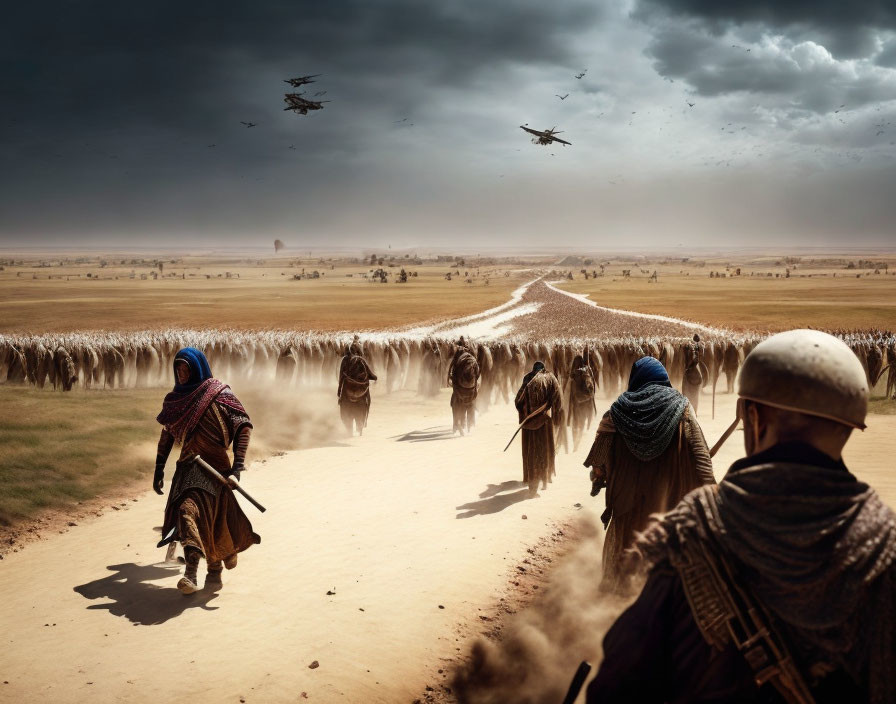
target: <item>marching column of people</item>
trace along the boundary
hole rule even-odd
[[[698,392],[707,375],[697,336],[687,361],[684,394],[672,388],[667,371],[657,358],[644,356],[632,364],[627,387],[603,416],[584,464],[590,469],[593,496],[606,489],[602,589],[624,594],[637,582],[638,596],[604,636],[602,663],[587,692],[587,702],[787,702],[799,704],[846,702],[896,702],[896,515],[869,486],[850,474],[842,455],[853,429],[864,429],[869,395],[868,376],[850,347],[829,334],[800,329],[770,337],[746,355],[739,380],[736,424],[743,421],[745,458],[734,463],[718,485],[713,474],[711,454],[696,418]],[[214,378],[202,352],[186,347],[174,357],[175,386],[163,403],[154,488],[162,494],[165,462],[176,441],[183,445],[166,506],[161,545],[177,539],[185,546],[186,572],[177,587],[187,595],[197,590],[197,566],[203,556],[208,562],[207,583],[219,584],[222,567],[235,567],[238,553],[260,541],[233,496],[199,467],[198,455],[224,477],[239,478],[252,429],[248,413],[226,385]],[[557,377],[538,360],[523,379],[515,398],[522,443],[523,479],[533,497],[554,478],[556,449],[565,443],[564,393]],[[337,395],[346,429],[363,431],[370,408],[369,382],[377,379],[356,340],[341,361]],[[462,338],[449,370],[455,431],[469,432],[479,377],[477,359]],[[584,356],[577,356],[566,373],[570,422],[581,432],[593,412],[595,379]]]

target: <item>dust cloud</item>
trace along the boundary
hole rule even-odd
[[[340,441],[345,435],[345,429],[340,420],[334,389],[322,389],[284,390],[272,381],[267,384],[240,391],[238,396],[248,411],[253,424],[253,431],[247,457],[247,465],[274,455],[295,450],[324,446]]]
[[[509,701],[536,704],[562,701],[580,662],[586,660],[595,665],[601,661],[603,636],[630,600],[599,592],[603,532],[595,516],[589,514],[578,520],[572,530],[580,536],[578,545],[558,564],[540,600],[511,618],[499,643],[482,638],[474,642],[469,660],[458,668],[454,678],[453,689],[462,704],[501,704]]]

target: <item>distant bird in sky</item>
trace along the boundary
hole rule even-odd
[[[209,147],[207,148],[212,148],[216,147],[216,144],[211,144],[207,145]]]
[[[555,94],[561,101],[565,100],[569,95],[568,93],[562,96]]]
[[[288,149],[293,150],[295,150],[296,149],[294,145],[289,145]]]
[[[693,107],[695,106],[695,103],[692,103],[688,101],[686,101],[687,105],[692,108]]]
[[[585,75],[587,73],[587,69],[586,69],[580,73],[575,75],[575,78],[578,79],[582,79]]]
[[[240,121],[240,125],[241,124],[248,128],[256,127],[256,123],[243,121]]]

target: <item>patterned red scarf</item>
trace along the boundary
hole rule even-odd
[[[168,393],[164,399],[162,411],[157,417],[157,421],[177,439],[182,442],[194,428],[213,401],[217,400],[227,406],[241,413],[246,414],[245,409],[239,401],[229,390],[229,386],[214,378],[204,380],[194,391],[186,393],[174,391]]]

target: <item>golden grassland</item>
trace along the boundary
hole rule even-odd
[[[738,331],[775,331],[808,326],[824,329],[842,329],[867,328],[896,329],[896,265],[894,261],[889,274],[828,268],[795,269],[786,279],[786,265],[773,263],[743,264],[741,275],[710,279],[710,271],[726,271],[723,263],[692,266],[643,264],[644,274],[638,265],[611,262],[605,269],[605,275],[585,280],[581,274],[560,286],[570,292],[589,295],[589,299],[600,305],[645,313],[666,315]],[[648,280],[653,270],[658,271],[658,280],[655,284]],[[623,268],[633,270],[628,278],[622,276]],[[768,272],[780,274],[778,278],[766,276]],[[758,274],[750,277],[751,269]]]
[[[393,328],[411,324],[449,319],[474,313],[502,304],[524,279],[517,267],[453,267],[448,263],[403,264],[399,259],[394,267],[382,267],[390,272],[389,283],[374,283],[362,276],[372,269],[365,263],[275,260],[218,260],[195,258],[164,262],[162,276],[154,280],[150,274],[159,270],[149,263],[99,266],[99,259],[86,262],[42,267],[32,260],[16,266],[6,265],[0,275],[0,298],[3,302],[0,332],[64,332],[82,330],[128,331],[174,327],[189,328],[277,329],[330,331]],[[401,284],[393,282],[403,266],[418,275]],[[304,270],[307,275],[317,270],[321,278],[293,279]],[[444,277],[449,271],[456,273],[450,282]]]
[[[31,387],[0,385],[0,404],[4,409],[5,420],[0,426],[0,446],[4,447],[0,466],[0,527],[13,525],[51,509],[69,509],[100,496],[114,496],[148,489],[155,465],[157,444],[161,426],[155,421],[167,389],[76,389],[69,393]],[[284,391],[261,384],[228,380],[246,405],[255,424],[247,457],[248,464],[277,453],[331,442],[341,429],[335,409],[335,378],[332,389],[304,389],[301,393]],[[166,482],[171,480],[179,449],[174,448],[166,466]]]
[[[142,477],[152,475],[154,435],[158,433],[154,417],[160,403],[159,390],[95,391],[75,391],[65,394],[19,386],[0,386],[0,403],[4,409],[4,421],[0,426],[0,445],[4,448],[0,476],[0,525],[9,525],[47,509],[66,507],[127,486]]]

